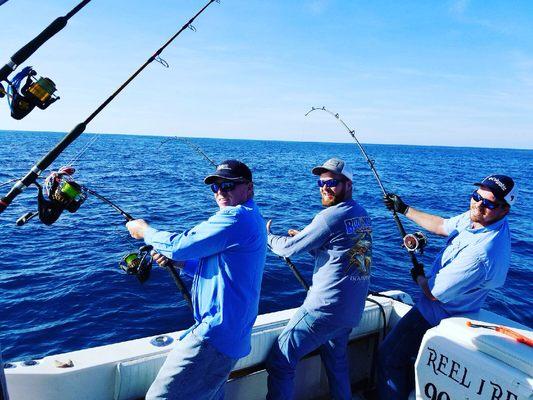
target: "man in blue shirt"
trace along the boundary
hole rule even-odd
[[[516,199],[516,186],[511,178],[503,175],[490,175],[475,185],[479,187],[471,195],[470,210],[453,218],[446,219],[417,210],[405,204],[398,195],[390,194],[384,197],[384,202],[387,207],[401,213],[422,227],[436,234],[448,237],[447,245],[437,256],[430,271],[426,277],[423,267],[411,269],[411,275],[421,289],[420,298],[408,313],[403,317],[389,334],[379,349],[378,388],[380,400],[407,399],[414,386],[414,362],[424,335],[428,329],[437,325],[445,318],[479,311],[489,293],[504,284],[510,262],[510,235],[507,216]]]
[[[236,160],[227,160],[218,165],[215,172],[203,181],[210,186],[220,210],[207,220],[180,234],[153,229],[144,220],[135,220],[127,223],[127,227],[134,239],[142,239],[158,253],[154,257],[159,264],[164,263],[168,259],[174,260],[174,264],[193,277],[191,290],[195,323],[169,354],[156,379],[146,395],[146,399],[220,399],[224,397],[224,386],[231,371],[238,359],[248,354],[251,349],[251,331],[257,315],[262,275],[266,256],[266,231],[263,218],[253,200],[253,186],[251,170],[244,164]]]
[[[279,236],[270,233],[270,220],[267,224],[269,248],[275,253],[286,258],[298,253],[308,251],[314,256],[315,264],[311,286],[303,305],[298,309],[273,345],[267,361],[268,381],[267,399],[292,399],[295,371],[298,361],[307,354],[318,348],[327,373],[330,392],[333,399],[351,399],[351,392],[347,356],[347,342],[352,328],[358,324],[363,312],[369,284],[371,260],[371,221],[366,211],[352,199],[352,174],[343,160],[332,158],[320,166],[313,168],[312,173],[319,176],[318,184],[324,208],[302,231],[289,230],[289,236]]]

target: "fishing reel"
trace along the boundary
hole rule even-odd
[[[44,77],[38,77],[36,71],[29,67],[25,67],[22,71],[17,74],[9,84],[7,93],[8,97],[8,101],[11,109],[11,116],[15,119],[20,120],[27,116],[36,106],[43,111],[53,103],[60,98],[54,94],[56,91],[56,85],[50,78]],[[1,87],[0,93],[5,92]],[[25,78],[25,83],[20,87]]]
[[[422,254],[426,245],[428,241],[426,236],[421,232],[417,232],[405,235],[403,239],[403,244],[406,249],[410,252],[417,252]]]
[[[53,172],[45,179],[44,188],[39,183],[34,182],[38,189],[38,212],[29,212],[20,217],[16,222],[17,226],[22,226],[34,217],[38,215],[40,220],[46,225],[51,225],[58,220],[65,209],[71,213],[75,213],[87,198],[87,189],[73,180],[72,176],[76,170],[71,167],[63,167]]]
[[[39,210],[39,219],[46,225],[51,225],[58,219],[65,209],[71,213],[76,212],[86,199],[87,195],[86,189],[82,186],[74,181],[72,177],[76,169],[70,167],[63,167],[58,170],[53,172],[46,178],[44,186],[45,196],[42,189],[39,190],[38,200]]]
[[[153,259],[151,252],[153,247],[149,245],[141,246],[138,251],[126,254],[119,263],[119,267],[127,274],[136,275],[141,284],[149,279],[152,267]]]

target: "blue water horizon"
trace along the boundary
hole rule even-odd
[[[0,216],[2,257],[0,263],[2,325],[0,340],[5,361],[34,358],[184,329],[192,323],[192,316],[165,269],[154,267],[150,280],[141,285],[136,279],[121,272],[117,265],[124,254],[143,244],[130,238],[124,226],[124,217],[92,196],[73,214],[65,212],[53,226],[46,226],[34,220],[21,227],[15,226],[15,220],[24,213],[36,209],[36,189],[29,188]],[[512,239],[511,265],[505,286],[491,294],[484,308],[532,327],[531,272],[533,249],[531,235],[533,225],[527,204],[533,190],[528,184],[533,172],[533,151],[526,149],[509,149],[367,144],[365,148],[373,160],[387,190],[399,194],[408,203],[419,209],[447,217],[466,211],[474,183],[490,173],[502,173],[512,176],[519,186],[518,200],[509,217]],[[254,175],[256,200],[265,219],[273,219],[273,231],[282,234],[289,228],[302,229],[322,208],[315,177],[310,173],[311,168],[334,156],[348,160],[354,171],[354,197],[371,215],[374,227],[371,291],[398,289],[415,296],[418,292],[409,275],[410,262],[391,215],[382,205],[380,188],[355,143],[296,142],[232,139],[188,138],[215,161],[238,157],[250,166]],[[102,134],[75,164],[76,180],[112,200],[136,218],[143,218],[156,228],[180,232],[205,219],[218,209],[203,179],[213,168],[203,157],[182,142],[162,136],[120,135]],[[23,176],[31,166],[52,148],[64,134],[47,132],[0,131],[0,157],[3,167],[0,173],[0,183]],[[269,252],[266,262],[259,314],[300,306],[306,294],[284,263]],[[68,163],[95,135],[83,134],[51,165],[55,169]],[[443,238],[429,234],[428,250],[418,258],[428,267],[445,242]],[[292,258],[306,279],[310,281],[313,259],[305,254]],[[421,229],[403,218],[405,229],[411,233]],[[11,185],[0,187],[1,194],[5,196]]]

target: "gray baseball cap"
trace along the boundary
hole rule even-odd
[[[351,170],[344,160],[337,158],[331,158],[326,161],[323,165],[314,167],[311,172],[315,175],[320,175],[325,172],[331,172],[337,174],[342,175],[351,182],[353,175]]]

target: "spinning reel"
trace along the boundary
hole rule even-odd
[[[422,254],[426,245],[428,241],[426,236],[421,232],[417,232],[405,235],[403,239],[403,244],[406,249],[410,252],[417,252]]]
[[[21,120],[26,116],[36,107],[43,110],[60,98],[54,94],[56,91],[56,85],[50,78],[44,77],[38,77],[36,71],[30,67],[26,67],[17,74],[9,84],[6,92],[0,84],[0,98],[7,94],[9,103],[11,110],[11,115],[14,119]],[[26,79],[24,84],[20,87],[24,79]]]
[[[53,172],[45,179],[44,188],[36,182],[35,184],[38,188],[38,212],[30,212],[20,217],[15,224],[22,226],[38,214],[40,220],[46,225],[51,225],[58,220],[64,210],[75,213],[87,198],[87,192],[86,188],[75,182],[72,176],[76,170],[71,167],[63,167]]]
[[[138,252],[134,252],[126,254],[120,261],[119,266],[126,274],[135,275],[142,284],[150,277],[150,273],[152,268],[153,258],[151,254],[151,251],[153,247],[149,245],[146,245],[139,248]]]
[[[74,181],[72,177],[76,169],[70,167],[62,167],[59,171],[51,173],[45,180],[45,191],[46,197],[43,195],[42,190],[39,190],[38,202],[39,206],[39,217],[42,222],[47,225],[53,224],[60,216],[65,209],[71,213],[76,212],[86,199],[87,195],[85,188]]]

